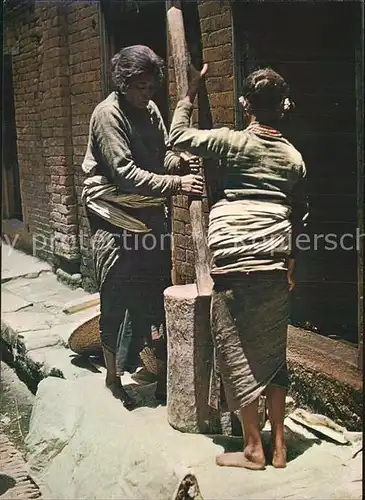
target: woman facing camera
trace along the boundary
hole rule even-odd
[[[282,468],[286,466],[286,450],[284,440],[285,397],[288,380],[286,361],[287,328],[289,316],[289,292],[293,289],[294,253],[289,241],[297,232],[308,209],[303,194],[303,181],[306,171],[302,156],[280,132],[280,120],[291,107],[288,85],[281,76],[268,67],[249,74],[244,83],[244,92],[240,100],[249,123],[244,131],[236,131],[225,128],[210,130],[199,130],[188,127],[198,87],[207,69],[207,64],[200,73],[194,71],[186,97],[179,102],[175,111],[170,132],[170,141],[175,150],[186,150],[201,157],[222,160],[220,173],[221,199],[212,206],[209,220],[208,243],[213,259],[211,273],[214,283],[212,295],[211,324],[216,357],[215,382],[210,393],[210,404],[217,407],[220,377],[223,382],[226,398],[230,411],[239,410],[244,436],[243,452],[227,453],[217,457],[217,465],[243,467],[256,470],[263,469],[267,462],[261,440],[258,413],[259,395],[266,394],[272,433],[271,461],[274,467]]]
[[[121,399],[126,407],[132,408],[133,402],[122,386],[120,376],[127,368],[138,366],[138,354],[147,348],[160,368],[160,377],[157,385],[156,396],[163,398],[165,394],[166,349],[164,323],[163,291],[170,283],[170,246],[167,231],[166,200],[175,194],[198,195],[202,193],[203,185],[202,178],[196,175],[182,175],[184,166],[179,157],[171,151],[165,126],[158,108],[151,99],[164,80],[164,63],[149,47],[139,45],[124,48],[114,56],[111,62],[112,78],[116,89],[107,98],[97,105],[91,117],[88,147],[82,167],[86,177],[82,196],[90,224],[92,236],[91,241],[97,282],[100,293],[100,334],[107,372],[106,385],[115,397]]]

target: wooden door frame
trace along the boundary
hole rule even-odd
[[[3,181],[2,193],[4,197],[2,200],[2,221],[1,236],[5,244],[12,244],[12,242],[17,249],[21,249],[32,254],[33,248],[32,236],[29,229],[26,198],[22,181],[21,168],[19,164],[19,186],[21,205],[22,220],[16,219],[10,217],[11,209],[11,202],[9,198],[9,172],[3,164],[2,164],[2,183]],[[3,56],[7,55],[11,56],[18,55],[18,48],[14,47],[13,49],[4,52]],[[15,102],[14,105],[14,110],[15,130],[17,126],[16,121],[16,115]],[[4,159],[2,156],[2,163],[3,163]]]
[[[110,65],[110,60],[114,51],[114,47],[112,47],[112,41],[107,29],[106,17],[104,9],[108,8],[107,2],[103,1],[99,1],[99,15],[100,37],[100,55],[101,63],[100,67],[101,87],[101,93],[102,99],[106,98],[111,90]]]

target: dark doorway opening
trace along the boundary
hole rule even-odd
[[[166,6],[164,1],[158,0],[119,1],[103,0],[103,12],[105,20],[107,35],[108,50],[110,57],[122,48],[128,46],[137,44],[146,45],[149,47],[166,62],[167,54]],[[168,122],[168,88],[166,79],[165,84],[159,91],[154,98],[166,123]],[[108,59],[105,64],[109,66]]]
[[[3,145],[2,164],[2,176],[3,178],[2,199],[3,219],[16,219],[22,222],[23,218],[20,185],[20,179],[17,152],[17,143],[13,87],[12,60],[10,55],[4,55],[3,60],[3,96],[2,100],[3,118],[3,122],[2,141]]]
[[[357,246],[358,242],[357,219],[357,182],[364,182],[357,175],[355,55],[356,41],[361,29],[361,2],[285,2],[259,3],[235,2],[234,20],[236,24],[234,28],[236,46],[237,84],[238,96],[242,85],[242,80],[251,71],[260,67],[269,66],[278,71],[290,84],[296,109],[283,125],[282,132],[302,153],[307,166],[308,176],[308,190],[311,213],[307,231],[310,240],[309,249],[302,252],[298,266],[297,286],[292,298],[292,323],[331,336],[357,343],[357,310],[358,306],[357,287]]]

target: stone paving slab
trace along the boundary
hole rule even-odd
[[[52,270],[50,265],[46,262],[40,260],[32,256],[28,255],[24,259],[24,253],[17,250],[2,241],[1,246],[2,273],[1,280],[2,282],[22,276],[35,276],[43,272],[51,272]]]
[[[11,327],[11,329],[15,335],[25,332],[49,329],[51,328],[54,316],[46,311],[38,310],[40,309],[32,307],[25,311],[21,311],[9,313],[4,313],[2,316],[2,321]]]
[[[41,330],[37,330],[21,332],[18,336],[19,341],[23,343],[26,348],[27,352],[47,347],[60,346],[65,347],[66,344],[61,337],[54,332],[52,328],[51,329]]]
[[[70,288],[58,281],[56,275],[52,273],[42,273],[35,278],[19,277],[13,279],[2,285],[4,289],[23,298],[32,296],[32,303],[40,303],[38,302],[54,305],[60,305],[64,306],[66,300],[71,299],[81,298],[88,294],[82,289],[71,290]]]
[[[3,340],[10,348],[15,361],[27,375],[37,381],[49,375],[53,375],[69,378],[75,378],[90,373],[89,369],[81,368],[72,362],[74,355],[67,347],[68,338],[74,329],[82,323],[99,312],[99,306],[94,306],[73,314],[67,314],[63,312],[65,304],[78,300],[89,298],[90,294],[81,289],[72,290],[67,285],[60,283],[48,264],[42,263],[33,257],[21,252],[9,249],[3,243],[2,247],[3,263],[3,277],[5,272],[6,279],[2,281],[1,289],[2,299],[1,331]]]
[[[20,296],[15,294],[8,290],[4,288],[1,294],[1,310],[2,314],[7,313],[15,312],[26,308],[33,305],[30,301],[24,299]]]
[[[93,372],[92,365],[87,363],[87,360],[80,366],[74,362],[78,360],[78,356],[68,349],[57,346],[51,346],[28,351],[26,357],[29,365],[33,365],[42,376],[44,378],[48,376],[57,376],[68,379],[76,379],[88,375]]]

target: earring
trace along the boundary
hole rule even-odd
[[[284,99],[283,104],[283,111],[286,112],[291,111],[295,106],[294,102],[289,98],[288,97]]]
[[[250,111],[249,110],[250,106],[248,100],[244,97],[242,96],[238,99],[243,108],[246,113]]]

